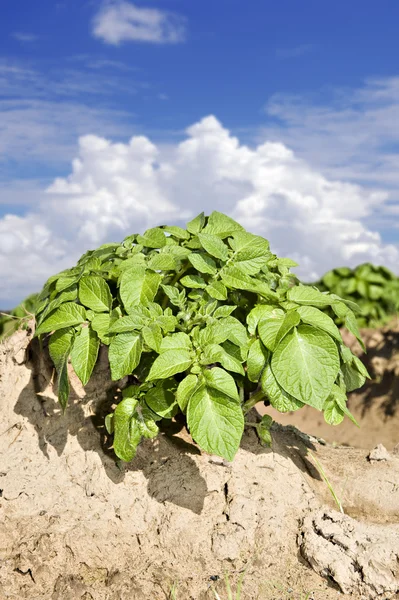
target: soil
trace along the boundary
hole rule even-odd
[[[309,434],[322,438],[332,444],[342,444],[369,449],[381,443],[390,451],[399,443],[399,324],[396,320],[394,323],[381,329],[362,329],[361,333],[368,353],[364,353],[356,339],[344,329],[342,332],[345,342],[364,363],[369,371],[371,378],[361,389],[348,395],[348,407],[360,426],[358,427],[346,418],[340,425],[333,427],[325,423],[322,413],[310,407],[305,407],[297,412],[282,414],[269,407],[264,407],[262,403],[256,407],[260,414],[268,413],[278,422],[285,425],[290,424]]]
[[[234,589],[243,574],[242,600],[337,600],[348,595],[354,600],[391,600],[399,596],[399,455],[381,451],[369,458],[370,444],[367,450],[344,447],[334,448],[291,427],[274,426],[272,450],[261,447],[252,427],[245,432],[239,452],[231,465],[199,451],[184,428],[174,423],[155,440],[145,440],[132,463],[122,465],[116,462],[102,422],[119,392],[111,381],[105,353],[101,354],[92,380],[84,391],[71,370],[72,390],[70,405],[65,415],[60,412],[52,384],[53,370],[45,350],[42,354],[28,332],[18,332],[0,347],[0,600],[168,600],[204,600],[214,598],[217,590],[223,600],[228,598],[223,578],[226,572]],[[320,465],[344,508],[341,513],[320,473]]]

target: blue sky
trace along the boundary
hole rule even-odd
[[[223,134],[238,137],[240,148],[254,148],[266,142],[285,145],[304,166],[301,175],[312,169],[315,190],[320,188],[317,177],[355,187],[360,200],[351,200],[354,188],[338,201],[358,207],[349,214],[341,211],[329,218],[353,219],[358,251],[337,253],[337,260],[352,262],[367,258],[396,264],[399,230],[399,104],[398,41],[399,4],[392,0],[380,4],[369,1],[323,3],[314,1],[218,0],[98,1],[2,0],[0,26],[0,217],[3,248],[0,240],[0,270],[17,269],[16,247],[30,255],[41,234],[47,244],[60,237],[59,224],[64,220],[60,203],[65,202],[65,215],[70,214],[71,190],[76,194],[77,176],[55,200],[47,191],[56,178],[71,178],[71,162],[79,156],[87,178],[97,179],[93,172],[97,145],[83,151],[78,139],[88,135],[126,144],[132,136],[144,136],[154,144],[164,163],[175,165],[176,155],[186,151],[187,129],[212,114],[221,125],[211,135],[195,129],[197,169],[201,158],[204,178],[211,175],[210,161]],[[41,284],[44,276],[65,263],[38,256],[36,279],[30,276],[26,285],[12,278],[1,302],[8,305]],[[233,203],[226,211],[239,213],[254,183],[223,172],[224,180],[234,178]],[[299,254],[314,274],[328,266],[300,248]],[[120,227],[98,228],[87,243],[124,233]],[[263,208],[274,203],[269,198],[286,193],[285,181],[279,181],[279,187],[262,196]],[[64,255],[75,242],[72,230],[61,239]],[[108,183],[102,181],[91,188],[95,204]],[[110,183],[109,192],[118,207],[126,202]],[[33,239],[31,232],[35,226],[47,229]],[[142,221],[132,213],[132,223],[149,224],[149,219]],[[306,209],[310,192],[307,186],[302,206]],[[322,191],[317,191],[318,203],[323,204]],[[283,244],[280,251],[295,250]],[[53,210],[51,223],[45,218]]]

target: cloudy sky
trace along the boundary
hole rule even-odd
[[[300,264],[299,275],[311,281],[333,266],[370,261],[390,267],[399,274],[399,96],[398,39],[399,3],[395,0],[385,0],[383,6],[373,0],[338,0],[328,3],[311,0],[152,0],[122,1],[79,0],[1,0],[0,31],[0,308],[8,309],[32,292],[40,289],[46,277],[73,264],[85,250],[160,223],[181,223],[201,211],[222,210],[269,239],[275,253],[296,259]]]

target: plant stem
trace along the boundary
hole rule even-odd
[[[245,414],[254,407],[257,403],[262,401],[265,400],[265,395],[263,391],[264,390],[259,390],[255,392],[251,395],[251,396],[247,402],[245,402],[243,406],[243,410],[244,414]]]

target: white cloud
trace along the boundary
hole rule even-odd
[[[125,121],[130,120],[132,116],[120,111],[103,108],[92,108],[84,104],[72,101],[60,103],[53,101],[46,101],[39,99],[17,101],[13,100],[0,100],[0,170],[2,162],[17,161],[21,166],[25,161],[30,168],[39,163],[49,167],[67,162],[77,150],[77,137],[89,131],[95,131],[107,136],[124,136],[126,131]]]
[[[302,96],[293,96],[282,94],[274,95],[268,102],[265,108],[269,122],[261,133],[260,138],[282,141],[291,147],[302,157],[331,177],[381,186],[393,189],[399,198],[399,153],[398,149],[399,131],[399,76],[382,79],[369,79],[359,89],[325,89],[316,95]]]
[[[25,166],[31,170],[33,165],[42,164],[46,167],[70,161],[71,156],[77,151],[77,140],[79,136],[89,132],[116,138],[125,137],[127,121],[131,122],[135,114],[115,108],[115,93],[131,98],[141,89],[145,87],[144,82],[136,81],[130,76],[126,78],[120,67],[117,73],[113,61],[85,58],[85,64],[79,68],[71,68],[70,61],[65,65],[59,63],[54,68],[49,60],[45,70],[0,57],[0,177],[2,165],[14,162]]]
[[[154,8],[142,8],[123,0],[106,2],[94,17],[92,32],[94,36],[111,45],[118,45],[122,42],[131,41],[162,44],[183,42],[185,38],[185,19],[178,15]]]
[[[31,33],[21,32],[14,32],[12,35],[13,38],[23,43],[29,43],[37,41],[40,38],[36,35]]]
[[[283,256],[289,256],[301,263],[300,275],[312,280],[329,268],[342,264],[354,265],[366,260],[386,265],[398,272],[399,252],[398,246],[382,244],[379,234],[363,225],[366,219],[385,206],[386,194],[372,191],[353,184],[328,179],[312,168],[281,143],[265,142],[254,148],[243,145],[211,115],[190,127],[185,140],[166,146],[157,146],[144,136],[133,137],[128,144],[114,143],[95,135],[80,138],[78,156],[74,159],[70,176],[55,180],[48,189],[39,206],[24,217],[9,216],[0,221],[0,271],[8,286],[0,291],[0,304],[9,304],[41,286],[45,277],[75,263],[81,253],[106,241],[121,240],[126,235],[160,223],[182,223],[202,210],[209,214],[214,208],[228,213],[253,231],[262,234],[270,240],[273,251]]]

